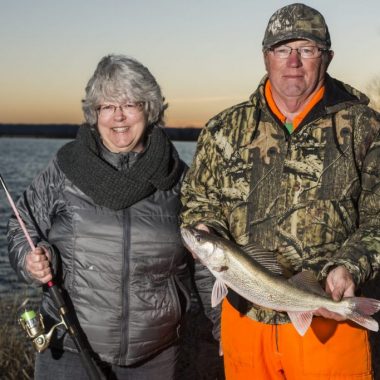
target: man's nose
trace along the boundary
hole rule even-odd
[[[297,67],[302,65],[301,55],[297,49],[293,49],[290,54],[287,60],[288,60],[288,65],[292,66],[293,67]]]

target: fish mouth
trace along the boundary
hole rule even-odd
[[[181,227],[180,230],[182,241],[186,249],[191,253],[194,258],[199,258],[194,251],[193,246],[195,246],[196,242],[196,237],[197,231],[196,229],[191,227],[187,227],[185,228]]]
[[[185,246],[185,247],[189,249],[189,246],[192,240],[192,234],[189,229],[190,228],[182,228],[181,226],[180,231],[182,240]]]

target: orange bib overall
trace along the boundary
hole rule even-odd
[[[269,325],[252,320],[242,315],[224,299],[222,310],[221,338],[224,355],[225,374],[227,380],[319,380],[323,379],[340,380],[372,380],[371,355],[367,331],[360,327],[349,322],[338,322],[316,316],[304,337],[300,336],[291,323],[282,325]]]

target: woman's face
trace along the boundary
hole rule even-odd
[[[98,107],[98,118],[97,127],[103,143],[110,151],[115,153],[124,152],[141,152],[144,147],[144,135],[147,123],[143,108],[143,103],[138,103],[128,102],[120,104],[105,101]]]

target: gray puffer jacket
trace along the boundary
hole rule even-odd
[[[172,189],[165,191],[158,190],[148,197],[125,209],[113,210],[96,205],[90,198],[69,181],[58,165],[55,157],[44,172],[39,175],[26,190],[18,203],[18,208],[35,244],[48,246],[53,256],[53,267],[57,278],[71,301],[80,324],[93,350],[102,360],[119,365],[130,365],[138,362],[176,342],[182,314],[189,305],[189,274],[187,263],[189,256],[184,249],[180,238],[178,218],[180,203],[178,195],[181,181]],[[8,239],[11,264],[23,281],[33,283],[24,269],[25,257],[30,249],[16,221],[13,217],[9,223]],[[49,325],[58,320],[54,305],[48,293],[44,290],[42,311]],[[53,345],[74,351],[75,347],[68,334],[62,331]]]

